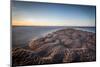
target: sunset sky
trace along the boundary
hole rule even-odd
[[[53,4],[49,3],[46,3],[32,2],[15,1],[14,1],[12,3],[12,25],[19,26],[95,26],[95,8],[96,10],[95,6],[87,6],[73,5],[57,4],[51,3]]]

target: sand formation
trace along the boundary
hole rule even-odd
[[[34,39],[28,44],[29,48],[30,49],[18,48],[14,48],[12,51],[12,64],[15,65],[19,66],[20,65],[31,65],[44,64],[61,63],[65,63],[80,62],[95,61],[96,59],[96,40],[95,40],[96,38],[95,33],[78,30],[72,29],[63,29],[61,30],[60,30],[50,33],[45,36],[40,38]]]

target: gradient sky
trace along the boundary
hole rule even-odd
[[[94,6],[87,6],[73,5],[57,4],[51,3],[53,4],[49,3],[46,3],[32,2],[17,1],[13,1],[12,4],[12,25],[20,26],[24,25],[22,26],[95,26],[95,13],[96,7]]]

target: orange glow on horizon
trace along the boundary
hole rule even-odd
[[[24,21],[20,21],[12,20],[12,26],[29,26],[34,24],[31,22]]]
[[[55,26],[53,24],[45,22],[36,22],[24,21],[17,21],[19,20],[15,21],[17,20],[12,20],[12,26]]]

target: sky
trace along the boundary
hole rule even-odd
[[[11,5],[12,11],[12,25],[15,26],[13,25],[18,26],[95,26],[95,25],[96,17],[95,19],[96,7],[94,6],[89,6],[83,5],[85,6],[80,5],[64,4],[46,3],[36,2],[32,2],[16,1],[12,1],[12,7]]]

